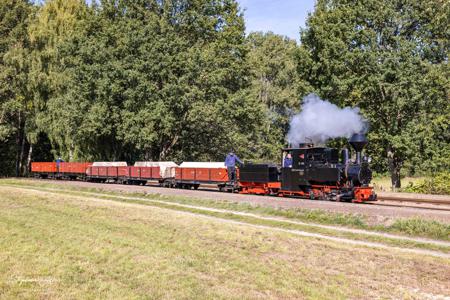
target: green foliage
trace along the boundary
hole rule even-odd
[[[433,175],[433,177],[426,178],[418,183],[414,184],[411,183],[402,190],[408,192],[420,193],[435,194],[443,194],[450,195],[450,172],[446,171]]]
[[[25,0],[15,1],[11,0],[0,1],[0,152],[2,152],[0,163],[0,175],[16,173],[18,175],[23,172],[23,162],[25,157],[26,139],[26,128],[28,125],[28,119],[32,103],[27,84],[28,78],[28,70],[29,66],[27,58],[29,51],[29,40],[27,34],[27,29],[31,15],[33,11],[31,4]]]
[[[85,26],[85,22],[89,17],[91,12],[84,1],[80,0],[49,0],[41,7],[30,25],[29,31],[29,35],[32,47],[32,51],[30,57],[30,79],[29,83],[31,91],[33,92],[35,117],[33,127],[29,129],[30,143],[35,144],[39,135],[43,134],[48,137],[53,145],[52,155],[55,157],[59,156],[61,152],[61,144],[51,129],[69,125],[63,121],[57,124],[48,121],[51,117],[51,112],[49,109],[49,100],[53,97],[59,96],[57,89],[67,79],[64,73],[57,70],[59,63],[57,60],[57,53],[59,45],[76,34],[83,33]],[[69,153],[66,158],[71,159],[73,155]],[[68,135],[66,141],[72,139]],[[60,108],[66,107],[63,103]]]
[[[285,137],[289,128],[289,121],[293,114],[297,112],[300,107],[300,95],[305,94],[308,90],[308,84],[300,79],[296,71],[296,58],[298,47],[295,41],[272,33],[262,33],[258,32],[249,34],[246,42],[249,48],[249,52],[247,60],[250,66],[251,84],[246,91],[251,99],[256,99],[265,115],[263,126],[259,129],[259,133],[256,139],[257,143],[254,150],[259,158],[274,161],[278,161],[280,157],[280,150],[286,143]]]
[[[49,136],[59,147],[66,157],[68,153],[87,159],[125,159],[131,161],[139,159],[222,159],[229,147],[234,146],[243,152],[248,144],[247,137],[251,135],[262,116],[258,109],[258,103],[242,94],[241,89],[247,85],[243,20],[234,1],[205,1],[187,2],[183,5],[167,2],[162,3],[150,1],[153,5],[123,1],[113,4],[104,0],[87,23],[85,31],[71,37],[58,45],[56,73],[61,79],[58,83],[56,92],[48,101],[47,127]]]

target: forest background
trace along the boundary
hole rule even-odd
[[[313,93],[341,107],[356,105],[370,122],[368,154],[372,159],[372,168],[379,174],[390,174],[393,185],[399,187],[401,176],[437,176],[450,181],[450,105],[448,56],[450,47],[450,3],[443,0],[317,0],[314,12],[309,15],[305,28],[299,29],[300,42],[268,32],[245,33],[244,13],[235,0],[103,0],[88,4],[82,0],[49,0],[41,3],[25,0],[1,0],[0,5],[0,176],[27,175],[32,161],[50,161],[60,156],[67,161],[122,160],[130,162],[141,160],[168,160],[181,161],[204,160],[221,161],[232,147],[246,161],[280,161],[280,148],[285,147],[290,118],[300,111],[303,96]],[[344,146],[345,139],[329,141],[331,146]]]

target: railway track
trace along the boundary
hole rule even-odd
[[[378,197],[378,201],[387,201],[398,202],[413,203],[424,204],[445,205],[450,205],[450,199],[437,199],[417,198],[396,197],[392,197],[380,196],[382,197]]]
[[[435,198],[426,198],[430,195],[394,195],[383,195],[381,192],[378,196],[378,200],[374,202],[367,202],[364,204],[368,205],[390,207],[423,209],[426,210],[450,211],[450,196],[438,196]],[[216,185],[209,184],[205,184],[201,186],[200,190],[212,192],[219,192]],[[156,182],[149,182],[147,186],[154,187],[159,187],[159,184]]]
[[[424,209],[437,210],[450,211],[450,197],[446,199],[429,198],[417,197],[407,197],[385,196],[379,196],[377,201],[372,203],[374,205],[388,206],[397,207],[407,207]]]
[[[410,208],[432,210],[446,211],[450,211],[450,196],[445,199],[438,199],[424,198],[420,195],[411,195],[411,197],[387,196],[378,196],[378,200],[375,202],[366,202],[365,204],[381,206],[389,207]],[[218,191],[216,185],[209,185],[207,184],[202,186],[201,190],[212,191]]]

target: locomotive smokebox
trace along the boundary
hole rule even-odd
[[[368,142],[366,137],[364,134],[360,133],[356,134],[355,134],[350,138],[349,142],[351,146],[355,149],[357,155],[356,159],[356,163],[359,164],[361,163],[361,152],[365,146]]]

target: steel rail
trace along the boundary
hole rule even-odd
[[[450,199],[438,199],[422,198],[418,198],[410,197],[412,198],[398,197],[393,197],[379,196],[377,202],[380,201],[400,202],[413,203],[424,204],[445,205],[450,205]]]

